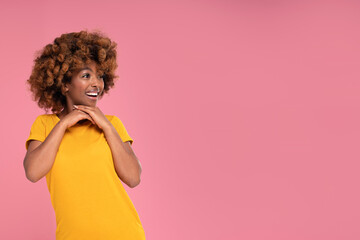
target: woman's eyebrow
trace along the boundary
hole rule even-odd
[[[80,71],[87,70],[91,70],[89,71],[93,72],[91,68],[87,67],[83,67],[85,68],[81,68]]]

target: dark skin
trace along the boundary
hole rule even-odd
[[[122,181],[132,188],[136,186],[140,183],[141,165],[133,150],[129,141],[124,143],[114,127],[102,112],[96,105],[98,97],[89,96],[89,92],[101,94],[104,88],[104,83],[102,77],[96,74],[96,63],[91,63],[73,74],[71,82],[65,86],[66,105],[63,110],[58,116],[60,120],[43,143],[39,141],[34,140],[30,142],[26,156],[24,160],[24,165],[28,179],[33,182],[35,182],[42,178],[51,168],[63,135],[66,129],[76,124],[80,124],[86,121],[90,121],[103,131],[112,153],[115,169],[117,174]]]

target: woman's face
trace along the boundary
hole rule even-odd
[[[100,95],[104,88],[104,81],[102,77],[97,74],[96,70],[96,66],[95,62],[85,66],[79,70],[73,73],[70,84],[66,84],[65,90],[67,90],[66,95],[67,104],[68,108],[72,109],[72,105],[82,105],[91,106],[95,107]]]

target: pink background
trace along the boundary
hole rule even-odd
[[[356,1],[225,1],[221,0],[175,1],[25,1],[1,1],[0,11],[1,33],[0,56],[1,76],[1,95],[0,222],[0,239],[55,239],[55,218],[44,178],[35,184],[26,179],[23,167],[26,140],[32,123],[37,115],[44,113],[32,100],[25,83],[30,75],[35,52],[64,32],[100,29],[118,43],[119,79],[115,88],[98,104],[105,114],[115,114],[121,119],[134,141],[133,148],[142,164],[142,181],[134,190],[124,185],[138,212],[148,240],[235,239],[257,240],[264,239],[328,239],[360,239],[359,147],[360,125],[359,103],[360,99],[359,67],[360,61],[360,4]]]

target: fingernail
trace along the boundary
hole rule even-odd
[[[72,105],[76,108],[79,108],[75,105]]]

